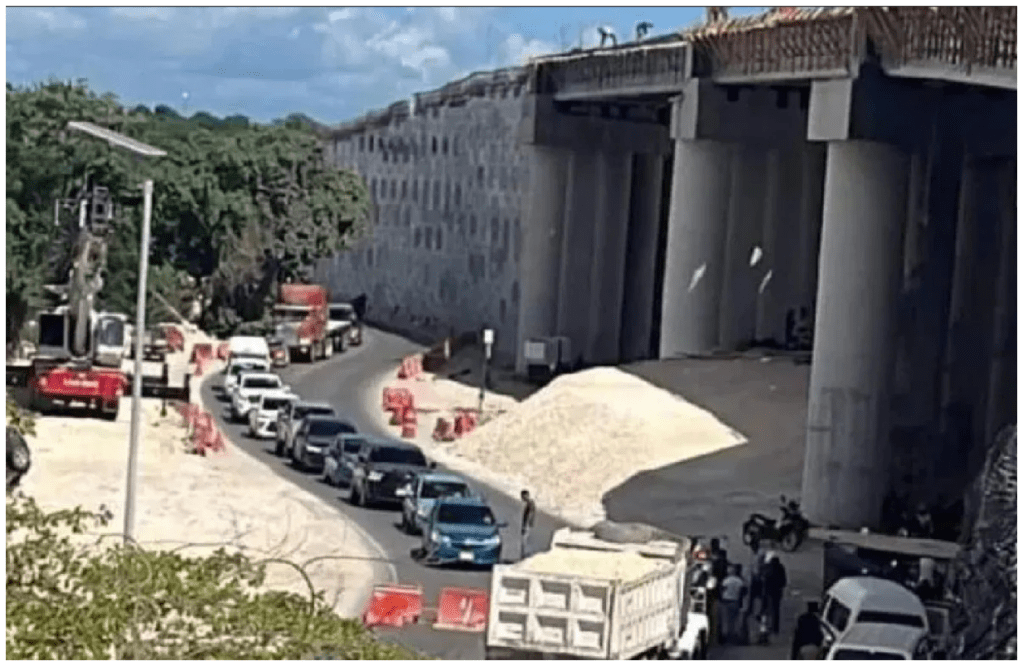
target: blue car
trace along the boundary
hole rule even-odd
[[[403,499],[401,525],[402,530],[409,534],[420,534],[425,524],[429,519],[434,505],[439,498],[450,496],[468,496],[475,495],[465,479],[455,474],[436,472],[423,472],[416,475],[407,486],[401,489],[401,495]]]
[[[491,566],[500,562],[502,540],[499,530],[508,524],[498,522],[483,498],[477,497],[446,497],[437,500],[423,531],[422,546],[414,554],[426,564],[441,564],[460,563],[484,566]]]

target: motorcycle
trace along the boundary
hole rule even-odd
[[[785,552],[792,552],[798,549],[807,536],[810,526],[809,522],[802,514],[798,500],[788,499],[782,494],[781,499],[781,518],[776,520],[759,513],[753,513],[743,525],[742,532],[744,544],[753,548],[758,547],[761,541],[767,540],[778,543]]]

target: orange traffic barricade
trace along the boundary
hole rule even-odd
[[[379,585],[374,588],[367,606],[362,615],[362,621],[365,627],[384,626],[400,627],[406,624],[413,624],[417,622],[423,611],[423,592],[421,587],[404,585]]]
[[[223,342],[218,345],[216,351],[216,357],[220,360],[227,360],[229,351],[229,346],[227,342]]]
[[[438,602],[436,620],[432,627],[438,629],[475,632],[483,632],[486,627],[489,604],[488,592],[482,589],[470,588],[451,588],[442,588]]]

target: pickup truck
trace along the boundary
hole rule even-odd
[[[262,394],[259,401],[249,415],[249,435],[254,438],[263,439],[269,439],[274,437],[278,420],[278,412],[292,402],[296,401],[299,397],[288,391],[269,391]]]
[[[261,359],[249,357],[242,357],[230,360],[224,372],[224,379],[222,385],[222,394],[225,399],[230,399],[237,385],[240,374],[245,371],[269,372],[270,368],[269,364]]]
[[[362,341],[362,329],[355,309],[350,303],[331,303],[328,307],[328,321],[327,328],[329,336],[333,338],[335,351],[345,351],[347,347],[360,345]]]
[[[308,415],[327,416],[335,416],[336,412],[329,404],[297,401],[278,411],[278,422],[275,435],[275,455],[290,457],[295,433],[301,422]]]
[[[402,441],[384,441],[382,442],[368,442],[359,450],[349,492],[349,502],[358,506],[366,506],[379,503],[400,504],[401,498],[398,491],[407,484],[414,475],[429,468],[430,464],[419,447]]]
[[[641,537],[636,525],[618,525],[605,521],[584,532],[564,527],[553,535],[550,549],[514,564],[494,566],[485,641],[487,659],[566,659],[705,658],[709,632],[708,617],[690,605],[689,557],[693,542],[683,537],[671,538],[651,528]]]

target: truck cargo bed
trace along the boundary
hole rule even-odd
[[[678,570],[663,564],[631,580],[582,576],[570,572],[556,573],[532,571],[528,560],[516,564],[495,566],[492,577],[489,621],[486,642],[489,653],[512,652],[519,658],[528,653],[542,654],[549,658],[602,659],[630,659],[662,647],[676,637],[680,627],[680,595]]]

